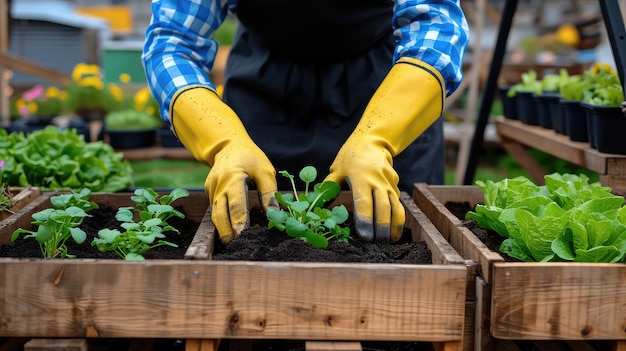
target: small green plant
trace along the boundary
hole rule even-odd
[[[174,217],[185,218],[184,214],[174,208],[171,204],[176,200],[189,195],[187,190],[179,188],[173,189],[168,195],[160,195],[151,188],[145,189],[136,189],[130,199],[136,203],[135,207],[123,207],[119,208],[115,218],[122,223],[121,226],[125,231],[114,229],[101,229],[90,245],[97,247],[101,251],[112,251],[125,260],[145,260],[143,254],[147,251],[156,247],[166,245],[177,248],[176,244],[161,239],[165,238],[164,232],[171,231],[178,233],[179,231],[167,223],[170,218]]]
[[[294,176],[286,171],[278,172],[283,176],[289,178],[293,189],[293,193],[285,193],[275,192],[275,198],[283,208],[270,207],[266,213],[269,228],[276,228],[285,232],[289,235],[305,241],[316,247],[324,248],[328,247],[328,239],[333,238],[341,242],[347,242],[350,238],[350,228],[339,226],[348,219],[349,214],[344,205],[335,206],[331,209],[323,207],[327,202],[335,198],[340,192],[340,186],[335,182],[328,181],[315,184],[311,190],[310,186],[317,177],[317,170],[312,166],[306,166],[299,173],[299,177],[305,184],[305,191],[299,194],[295,185]]]
[[[86,233],[79,227],[82,223],[85,217],[91,217],[87,212],[100,207],[94,202],[89,200],[91,193],[90,189],[84,188],[79,192],[71,191],[71,193],[67,193],[51,196],[50,200],[53,208],[48,208],[33,214],[32,216],[34,220],[31,224],[38,226],[37,230],[33,231],[22,228],[15,230],[12,236],[13,242],[22,234],[26,234],[23,239],[32,238],[37,240],[44,258],[74,258],[75,256],[68,253],[66,243],[70,236],[76,243],[81,244],[86,240]]]

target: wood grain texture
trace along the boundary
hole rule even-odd
[[[593,339],[626,339],[626,297],[623,292],[626,291],[626,266],[621,264],[585,263],[499,263],[494,265],[494,277],[492,290],[491,327],[493,337],[507,339],[532,339],[537,340],[562,339],[576,340]]]
[[[410,207],[407,212],[414,237],[423,238],[444,264],[418,265],[387,264],[214,261],[200,259],[154,260],[139,262],[88,259],[54,260],[0,258],[0,336],[123,338],[252,339],[352,340],[426,341],[440,343],[448,349],[461,345],[464,331],[467,273],[465,262],[447,243],[425,217],[412,218],[420,212]],[[193,193],[182,205],[190,218],[199,218],[210,227],[210,214],[205,193]],[[93,199],[102,206],[126,206],[128,193],[94,194]],[[10,235],[18,221],[0,230],[0,237]],[[206,238],[195,252],[206,252]],[[342,194],[337,201],[350,201],[350,194]],[[197,230],[215,236],[214,229]],[[253,207],[256,196],[251,192],[250,202]],[[410,199],[407,194],[403,194],[404,201]]]

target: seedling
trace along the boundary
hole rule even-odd
[[[314,184],[311,191],[310,186],[317,177],[317,170],[312,166],[306,166],[299,173],[299,177],[305,184],[304,192],[298,193],[295,183],[294,176],[286,171],[280,171],[279,174],[290,179],[293,193],[286,193],[276,192],[275,197],[282,208],[271,207],[267,210],[266,215],[269,221],[268,228],[276,228],[292,236],[305,241],[316,247],[323,248],[328,247],[328,240],[332,238],[341,242],[347,242],[350,238],[350,228],[340,226],[348,219],[349,214],[344,205],[335,206],[331,209],[323,207],[327,202],[336,198],[341,189],[338,183],[329,181]]]
[[[122,223],[121,227],[126,231],[121,231],[117,229],[101,229],[98,233],[98,238],[94,238],[91,244],[102,251],[112,251],[125,260],[145,260],[143,254],[147,251],[156,247],[165,245],[175,247],[176,244],[160,239],[165,238],[164,232],[171,231],[178,233],[178,230],[166,222],[173,217],[185,218],[184,214],[174,208],[171,204],[176,200],[189,195],[188,191],[180,188],[174,189],[168,194],[159,196],[157,192],[149,188],[147,189],[136,189],[131,199],[136,203],[135,207],[123,207],[119,208],[115,218]]]
[[[20,234],[26,234],[23,239],[32,238],[37,240],[44,258],[74,258],[75,256],[68,253],[67,250],[66,241],[71,237],[76,243],[81,244],[86,240],[86,233],[78,227],[82,224],[85,217],[91,217],[87,212],[100,207],[94,202],[89,200],[91,193],[90,189],[85,188],[78,192],[72,191],[69,193],[56,195],[51,197],[52,208],[45,209],[32,215],[34,221],[30,223],[38,226],[36,231],[27,230],[23,228],[16,229],[12,236],[12,241],[16,240]]]

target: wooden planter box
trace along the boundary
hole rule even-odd
[[[19,211],[29,203],[38,197],[42,195],[42,190],[38,187],[10,187],[9,189],[13,195],[13,199],[14,203],[10,210],[15,213]],[[4,211],[0,211],[0,221],[4,220],[14,214],[9,212]]]
[[[453,214],[444,206],[451,202],[468,202],[472,207],[483,202],[483,191],[475,186],[433,186],[417,183],[413,195],[415,202],[456,250],[465,258],[478,262],[482,270],[476,281],[477,306],[476,311],[477,332],[475,339],[477,350],[482,348],[489,337],[489,331],[494,338],[512,340],[626,340],[626,278],[626,264],[585,263],[520,263],[506,262],[500,254],[489,249]]]
[[[451,247],[406,193],[401,196],[407,212],[406,227],[411,229],[414,240],[425,240],[432,253],[433,265],[311,263],[281,262],[211,261],[210,257],[216,234],[210,218],[210,209],[204,192],[192,192],[190,197],[177,200],[189,217],[202,221],[185,259],[130,262],[119,260],[73,259],[61,260],[0,258],[0,336],[23,337],[57,337],[237,339],[373,340],[441,342],[442,349],[460,349],[463,335],[467,273],[463,258]],[[29,226],[32,212],[48,207],[48,202],[40,199],[39,203],[21,217],[0,225],[0,237],[6,242],[15,228]],[[96,194],[91,198],[102,206],[126,206],[129,194]],[[250,193],[250,208],[258,207],[258,196]],[[348,205],[352,197],[344,193],[336,200]]]

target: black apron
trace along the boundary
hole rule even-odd
[[[236,14],[240,23],[226,66],[224,90],[224,100],[240,117],[251,137],[266,154],[278,171],[286,170],[295,175],[306,165],[314,165],[318,170],[318,182],[324,179],[336,154],[357,124],[369,100],[392,66],[392,56],[395,45],[391,27],[393,2],[384,0],[317,0],[313,1],[273,0],[266,1],[240,0]],[[394,160],[394,168],[400,176],[400,189],[411,193],[414,182],[426,182],[430,184],[444,184],[444,155],[443,118],[440,119]],[[290,189],[289,183],[279,174],[279,189]]]

